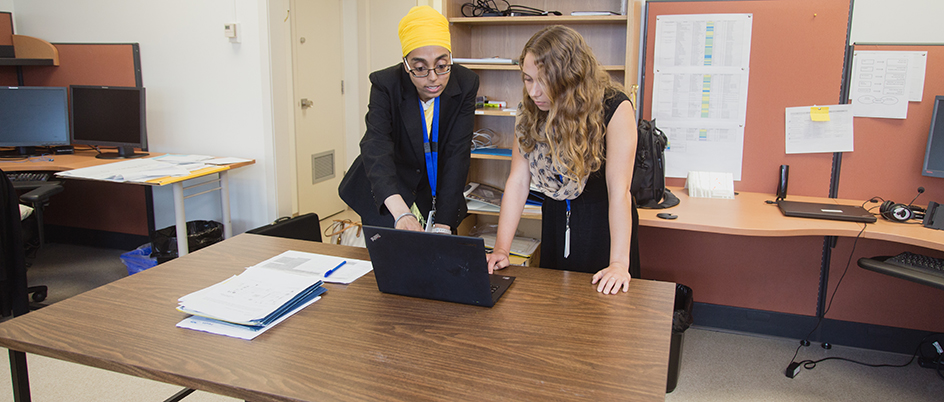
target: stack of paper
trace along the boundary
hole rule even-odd
[[[294,251],[288,251],[247,269],[242,273],[214,285],[182,297],[178,301],[178,311],[194,315],[177,324],[178,327],[191,329],[247,339],[252,339],[296,312],[318,300],[326,290],[322,287],[327,275],[332,282],[349,283],[370,271],[372,267],[369,262]]]
[[[685,185],[690,197],[703,198],[711,198],[734,199],[734,195],[733,177],[732,173],[704,172],[689,171]]]

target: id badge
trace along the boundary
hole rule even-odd
[[[431,232],[433,228],[434,222],[435,213],[435,209],[434,209],[429,212],[429,214],[426,223],[425,232]]]

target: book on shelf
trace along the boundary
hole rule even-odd
[[[602,16],[617,15],[621,14],[616,12],[610,11],[575,11],[570,14],[573,16]]]
[[[495,187],[479,183],[471,182],[466,187],[464,191],[464,195],[467,201],[467,207],[469,211],[500,213],[501,200],[503,195],[503,190]],[[543,194],[532,187],[529,193],[524,209],[525,213],[537,214],[541,212],[541,206],[544,198]]]
[[[466,64],[495,64],[510,65],[514,65],[518,64],[518,61],[514,59],[508,58],[490,57],[492,58],[453,58],[453,63]]]
[[[533,238],[515,236],[512,241],[510,252],[510,255],[521,257],[528,258],[534,253],[540,244],[540,240]],[[496,234],[492,233],[482,234],[478,236],[484,239],[486,249],[490,250],[494,248],[496,240]]]

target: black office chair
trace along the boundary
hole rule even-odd
[[[23,240],[18,198],[12,183],[0,169],[0,316],[5,317],[22,315],[29,311],[26,271],[25,252]]]
[[[61,183],[57,181],[33,182],[10,182],[7,176],[0,170],[3,182],[10,183],[11,192],[10,196],[15,197],[17,191],[28,191],[18,197],[18,202],[11,206],[16,212],[16,217],[19,217],[19,202],[31,207],[33,211],[29,218],[18,223],[20,227],[20,239],[22,244],[18,249],[10,248],[11,253],[20,250],[18,254],[24,256],[24,272],[31,264],[25,260],[26,256],[34,256],[37,250],[45,244],[45,239],[43,213],[44,207],[48,204],[50,197],[63,191]],[[32,300],[37,303],[44,301],[48,294],[48,288],[43,285],[27,287],[27,294],[32,294]]]

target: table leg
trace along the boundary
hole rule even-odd
[[[174,203],[176,232],[179,258],[189,253],[184,201],[183,186],[182,182],[172,183]]]
[[[9,356],[11,372],[11,376],[14,398],[14,402],[31,402],[29,384],[28,371],[26,357],[24,352],[9,350]]]
[[[228,178],[228,171],[222,171],[220,174],[220,192],[222,208],[223,230],[223,238],[226,239],[232,237],[232,230],[230,210],[230,204]]]

